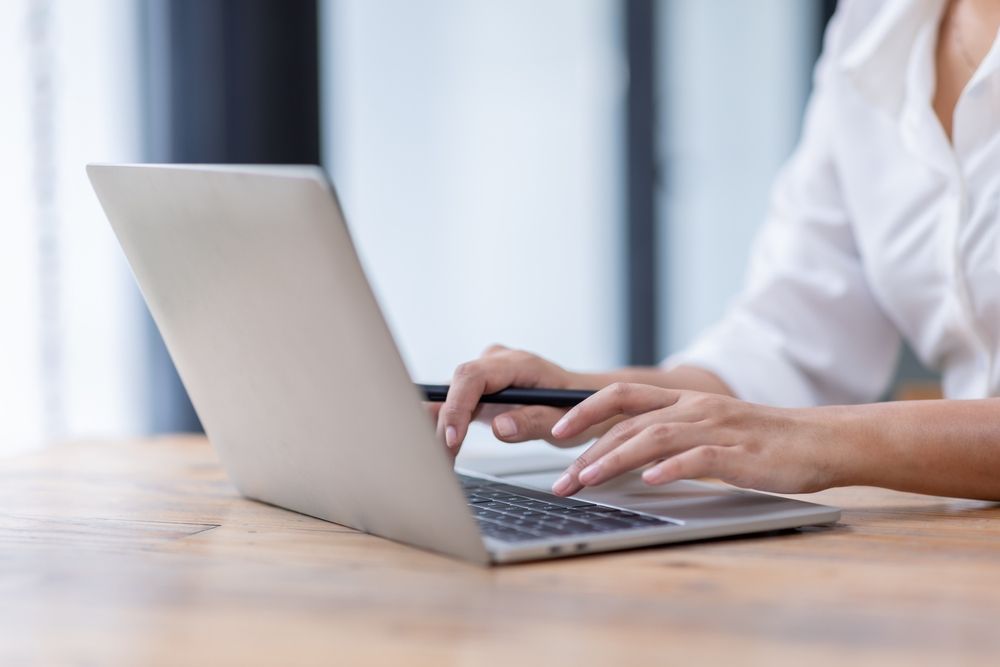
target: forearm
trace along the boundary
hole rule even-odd
[[[681,366],[668,370],[657,367],[628,367],[605,373],[581,374],[582,380],[588,387],[599,388],[618,382],[625,382],[656,386],[669,389],[679,389],[734,396],[728,386],[715,374],[703,369],[691,366]]]
[[[841,450],[830,453],[839,471],[837,485],[869,485],[934,495],[992,500],[1000,500],[1000,399],[952,400],[909,401],[820,409],[828,411],[837,427],[829,446]]]

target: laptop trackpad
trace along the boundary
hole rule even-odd
[[[661,486],[651,486],[644,483],[638,472],[631,472],[609,481],[597,487],[586,489],[574,497],[601,503],[639,510],[643,512],[683,521],[704,520],[720,520],[729,521],[743,517],[759,518],[765,514],[782,511],[799,504],[793,500],[737,489],[719,484],[694,481],[681,481]],[[506,481],[551,493],[551,486],[561,474],[561,470],[507,475],[497,475]]]

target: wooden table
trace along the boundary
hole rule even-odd
[[[4,665],[361,665],[712,664],[989,664],[1000,664],[1000,509],[996,505],[856,488],[829,491],[813,498],[846,508],[840,526],[782,535],[725,540],[490,569],[482,569],[237,497],[203,438],[180,438],[116,443],[72,443],[0,463],[0,663]]]

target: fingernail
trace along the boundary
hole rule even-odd
[[[562,417],[552,428],[551,432],[553,436],[557,437],[561,436],[562,432],[565,431],[568,425],[568,414]]]
[[[517,433],[517,425],[513,418],[502,414],[495,419],[494,424],[497,434],[502,437],[514,437]]]
[[[661,475],[660,471],[655,468],[650,468],[643,471],[642,476],[643,482],[652,483],[657,483],[661,479]]]
[[[586,468],[579,474],[578,478],[581,483],[590,483],[596,480],[599,474],[601,466],[600,462],[596,462]]]
[[[448,447],[454,449],[457,445],[457,431],[454,426],[446,426],[445,437],[446,443]]]
[[[552,489],[554,493],[561,494],[569,490],[571,483],[571,478],[569,474],[565,473],[554,483]]]

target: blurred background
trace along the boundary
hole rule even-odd
[[[86,162],[123,161],[320,163],[337,186],[364,263],[415,380],[438,381],[493,341],[530,349],[575,369],[595,369],[630,363],[654,363],[684,345],[721,314],[741,283],[748,245],[764,215],[770,181],[795,144],[824,27],[836,3],[820,0],[179,0],[6,0],[0,4],[0,139],[4,148],[0,237],[0,454],[70,437],[126,436],[200,428],[84,174]],[[908,361],[902,375],[922,372]]]

